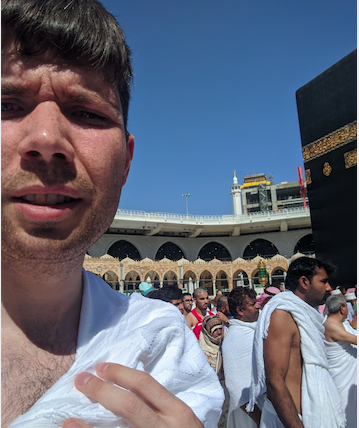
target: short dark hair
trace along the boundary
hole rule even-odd
[[[193,294],[193,298],[197,298],[198,295],[203,293],[207,293],[208,294],[207,290],[204,288],[200,287],[195,289]]]
[[[286,278],[285,283],[285,287],[287,290],[294,291],[298,288],[298,282],[300,277],[305,276],[311,282],[312,277],[317,274],[317,270],[323,268],[329,276],[335,272],[335,266],[329,263],[324,262],[314,258],[304,257],[299,257],[290,264],[288,269]]]
[[[217,309],[219,309],[225,306],[226,306],[226,305],[228,301],[228,297],[226,296],[221,295],[218,299],[217,302]]]
[[[78,66],[88,67],[95,71],[103,74],[105,79],[113,88],[117,88],[120,98],[126,134],[131,81],[133,77],[133,71],[130,58],[131,52],[125,41],[124,33],[113,15],[97,0],[2,0],[2,51],[13,42],[22,55],[35,56],[49,51],[56,57]]]
[[[182,290],[180,289],[175,285],[167,285],[157,290],[154,290],[148,297],[152,299],[158,299],[163,301],[170,302],[174,300],[182,299]]]
[[[228,300],[229,310],[230,312],[233,317],[237,316],[237,307],[238,307],[243,310],[245,299],[246,297],[251,298],[256,298],[257,294],[254,290],[248,287],[245,287],[239,286],[234,288],[233,289],[228,296]]]
[[[185,296],[191,296],[192,299],[192,297],[191,293],[187,292],[183,293],[182,294],[183,298]]]

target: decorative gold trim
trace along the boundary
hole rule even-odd
[[[345,168],[347,169],[357,165],[357,148],[349,152],[344,153]]]
[[[311,175],[311,171],[310,169],[306,169],[305,171],[306,183],[308,185],[312,183]]]
[[[349,143],[357,138],[357,120],[325,136],[313,142],[302,148],[303,157],[304,163],[314,159],[335,149],[339,147]]]
[[[323,174],[328,177],[331,173],[332,172],[332,168],[330,164],[328,163],[330,162],[325,162],[323,166]]]

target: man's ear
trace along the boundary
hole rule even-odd
[[[237,314],[242,317],[243,317],[243,311],[239,308],[241,307],[237,306],[236,309]]]
[[[301,287],[303,291],[307,291],[309,286],[310,281],[309,281],[307,277],[303,275],[303,276],[300,277],[298,281],[298,287]]]
[[[129,174],[130,166],[132,161],[134,149],[134,137],[131,133],[127,135],[126,152],[126,160],[124,173],[123,178],[122,186],[124,186],[127,180],[128,174]]]

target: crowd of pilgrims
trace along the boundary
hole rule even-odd
[[[252,348],[255,327],[259,316],[265,306],[274,296],[286,290],[282,283],[279,287],[268,285],[258,296],[253,289],[243,286],[234,287],[231,292],[223,292],[210,299],[205,288],[197,288],[192,295],[188,292],[184,292],[176,285],[166,285],[159,289],[154,289],[146,281],[140,284],[140,291],[145,297],[162,300],[176,306],[186,319],[187,324],[196,336],[201,347],[210,365],[217,374],[225,393],[225,400],[222,410],[222,414],[218,424],[218,428],[252,428],[259,427],[261,414],[254,411],[248,413],[249,391],[252,375]],[[357,317],[356,288],[345,289],[340,286],[330,292],[332,296],[341,296],[346,298],[338,304],[342,304],[345,300],[347,307],[346,318],[342,321],[346,331],[356,336],[356,321]],[[322,314],[324,322],[328,316],[328,307],[324,304],[317,308],[318,312]],[[356,346],[354,342],[349,345],[353,351],[349,365],[356,364]],[[237,332],[236,327],[244,326],[249,327],[247,336]],[[356,415],[355,423],[348,421],[348,415],[346,427],[356,426]],[[351,401],[355,403],[355,415],[356,413],[356,381],[355,384],[355,395]],[[338,377],[343,377],[341,372]]]

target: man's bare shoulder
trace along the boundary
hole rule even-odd
[[[299,330],[291,314],[285,310],[279,309],[275,309],[271,315],[269,329],[272,334],[282,334],[283,332],[295,334]]]
[[[335,321],[329,318],[324,322],[325,332],[325,340],[328,342],[333,342],[340,341],[355,344],[357,343],[357,337],[354,335],[346,331],[342,322]]]
[[[186,317],[186,321],[189,328],[191,328],[196,325],[198,321],[196,317],[194,316],[192,312],[190,312]]]

